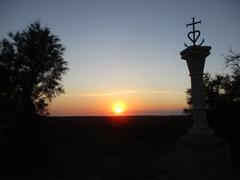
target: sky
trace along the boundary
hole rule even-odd
[[[186,23],[191,23],[191,17],[196,17],[197,21],[202,19],[202,24],[196,26],[201,32],[200,40],[205,39],[204,45],[212,47],[211,54],[206,60],[205,71],[212,74],[221,73],[229,73],[228,69],[224,68],[223,56],[231,48],[239,51],[240,45],[240,10],[240,1],[235,0],[120,0],[22,0],[0,0],[0,39],[5,38],[9,32],[21,31],[34,21],[39,20],[43,26],[48,26],[53,34],[57,35],[66,49],[64,58],[68,63],[69,70],[63,77],[62,83],[66,93],[53,99],[49,107],[52,116],[104,115],[113,115],[113,107],[117,104],[121,104],[124,109],[124,114],[131,115],[166,115],[181,114],[184,107],[187,107],[185,91],[191,86],[188,69],[185,61],[181,60],[180,52],[184,49],[184,42],[190,44],[186,34],[192,29],[186,27]]]

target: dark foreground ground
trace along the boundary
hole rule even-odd
[[[187,130],[192,124],[191,118],[186,116],[132,116],[130,117],[49,117],[37,122],[37,125],[30,131],[25,131],[13,129],[5,129],[3,134],[1,132],[0,179],[51,180],[151,180],[159,179],[163,180],[188,179],[176,167],[176,146],[175,148],[176,139],[185,134]],[[234,162],[234,168],[238,169],[238,164]]]

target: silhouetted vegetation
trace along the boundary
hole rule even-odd
[[[13,33],[9,33],[7,38],[0,41],[0,84],[1,82],[0,91],[0,115],[1,121],[6,121],[18,118],[19,121],[40,115],[45,115],[48,113],[47,108],[48,104],[53,97],[64,92],[63,88],[60,82],[63,74],[67,71],[67,63],[63,58],[64,48],[59,39],[56,35],[52,34],[48,27],[42,27],[39,21],[36,21],[28,26],[26,29],[20,32]]]
[[[238,113],[238,112],[240,105],[240,94],[239,90],[240,82],[240,77],[238,74],[228,75],[218,74],[213,77],[208,73],[204,73],[203,79],[205,90],[205,98],[206,108],[208,112],[234,112]],[[192,107],[191,89],[188,89],[186,93],[187,93],[187,103],[189,104],[190,108],[191,109],[185,109],[184,111],[189,114]]]

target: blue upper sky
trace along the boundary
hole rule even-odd
[[[0,33],[0,38],[4,38],[8,32],[13,32],[24,29],[28,25],[36,20],[40,20],[42,24],[48,26],[54,34],[58,35],[66,48],[65,59],[68,61],[70,70],[64,77],[63,81],[66,91],[65,98],[69,94],[83,94],[105,92],[113,92],[137,90],[146,92],[155,90],[164,91],[170,91],[176,93],[183,93],[190,85],[187,67],[185,62],[181,60],[179,53],[184,49],[184,42],[189,43],[187,39],[187,33],[192,28],[186,28],[185,24],[191,22],[191,17],[195,16],[197,20],[202,20],[202,24],[196,26],[201,32],[200,40],[205,39],[204,45],[212,46],[211,55],[207,58],[205,70],[212,73],[218,73],[227,72],[223,65],[223,59],[222,55],[226,53],[229,48],[240,50],[240,13],[239,9],[240,5],[240,1],[236,0],[132,0],[47,0],[0,0],[0,20],[1,24]],[[186,101],[183,97],[181,101]]]

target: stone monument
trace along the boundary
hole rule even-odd
[[[193,107],[192,111],[193,115],[193,124],[186,135],[182,137],[177,140],[177,145],[178,163],[181,167],[185,174],[193,180],[226,180],[230,179],[231,162],[230,151],[230,146],[226,140],[216,136],[213,129],[210,128],[208,124],[204,101],[204,97],[203,74],[205,62],[206,57],[210,54],[211,46],[202,46],[205,40],[202,40],[200,44],[197,45],[196,43],[201,34],[200,31],[195,29],[195,25],[201,24],[201,21],[196,22],[194,16],[192,19],[192,23],[186,25],[186,27],[191,26],[193,30],[188,33],[188,37],[193,44],[189,46],[185,44],[186,48],[182,51],[180,53],[182,59],[186,60],[187,64],[190,74],[191,79],[192,99],[192,103]]]

